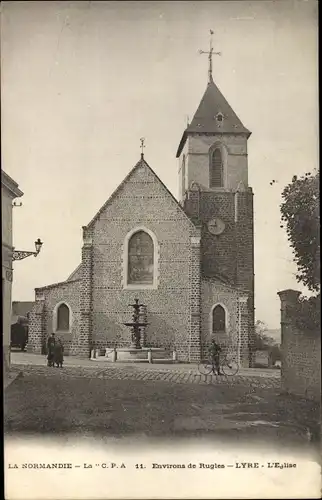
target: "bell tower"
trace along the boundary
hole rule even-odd
[[[243,124],[231,107],[213,80],[212,69],[212,58],[214,54],[211,41],[208,52],[200,51],[209,55],[208,83],[198,108],[191,122],[184,131],[176,155],[179,160],[179,200],[188,216],[201,228],[201,271],[204,278],[219,279],[231,286],[242,290],[247,294],[249,331],[248,336],[250,340],[254,327],[254,253],[253,230],[253,193],[248,184],[248,168],[247,143],[251,133]]]
[[[246,189],[248,185],[247,141],[251,133],[242,123],[214,82],[212,72],[212,56],[222,54],[213,50],[211,38],[209,51],[198,51],[202,54],[208,54],[209,63],[207,87],[191,123],[187,125],[180,142],[177,152],[180,176],[179,181],[180,190],[179,197],[182,203],[193,182],[198,184],[203,191],[236,191],[241,183]]]

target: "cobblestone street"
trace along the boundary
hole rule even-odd
[[[5,434],[10,435],[17,433],[59,435],[72,434],[122,437],[126,436],[169,437],[205,436],[229,440],[248,441],[266,440],[279,446],[311,446],[307,438],[307,429],[315,426],[318,419],[318,408],[312,403],[292,398],[280,393],[279,371],[243,370],[234,377],[201,376],[195,365],[114,364],[66,357],[66,364],[62,369],[46,367],[44,356],[29,355],[22,353],[13,353],[12,372],[18,375],[5,390]]]
[[[12,361],[14,369],[23,371],[24,375],[38,374],[44,377],[54,376],[65,379],[71,376],[104,379],[127,380],[156,381],[184,384],[219,385],[238,385],[246,387],[279,388],[280,384],[280,370],[242,369],[234,376],[200,375],[197,365],[183,364],[157,364],[135,363],[118,363],[112,364],[103,360],[96,360],[82,359],[71,357],[66,357],[63,369],[51,368],[47,368],[46,363],[45,356],[35,355],[23,353],[12,353]]]
[[[46,366],[32,365],[14,365],[14,369],[22,371],[24,376],[33,375],[38,375],[46,378],[53,377],[65,380],[74,377],[81,377],[99,379],[130,380],[164,382],[179,384],[221,385],[237,385],[247,387],[270,388],[277,388],[281,385],[279,378],[266,378],[259,376],[250,376],[240,375],[229,377],[225,376],[207,375],[202,375],[193,370],[168,369],[154,368],[152,369],[145,366],[126,366],[116,367],[112,366],[98,367],[94,365],[93,367],[86,366],[82,367],[78,366],[67,366],[62,369],[50,368]]]

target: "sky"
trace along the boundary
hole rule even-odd
[[[50,2],[1,2],[1,83],[2,167],[19,185],[24,194],[21,207],[13,208],[13,233],[15,249],[34,250],[34,240],[40,237],[44,243],[40,255],[14,263],[13,300],[34,301],[34,288],[65,280],[81,262],[82,226],[87,224],[140,158],[140,137],[146,137],[145,159],[174,195],[178,197],[178,161],[175,154],[189,115],[192,119],[207,85],[207,58],[198,54],[199,49],[208,50],[210,28],[214,31],[214,50],[223,52],[221,57],[213,57],[213,79],[243,123],[253,133],[248,141],[249,183],[254,192],[255,251],[255,295],[256,319],[264,321],[269,328],[279,328],[280,318],[279,289],[294,288],[306,292],[295,280],[295,268],[284,228],[280,228],[280,206],[282,189],[293,177],[318,168],[317,3],[312,0],[169,2]]]

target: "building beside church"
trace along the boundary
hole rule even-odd
[[[14,324],[20,321],[25,322],[23,323],[28,323],[29,316],[32,309],[34,305],[34,302],[28,301],[14,301],[13,300],[12,305],[11,324]]]
[[[10,342],[12,306],[11,302],[12,298],[12,287],[13,271],[12,267],[13,249],[12,213],[13,207],[13,200],[24,195],[19,188],[17,183],[7,174],[1,169],[2,220],[2,313],[3,317],[2,322],[3,361],[3,371],[5,376],[10,368]]]
[[[237,352],[241,365],[248,366],[252,363],[254,320],[254,254],[253,231],[253,191],[248,185],[247,141],[251,133],[243,125],[214,82],[210,71],[208,85],[192,121],[183,133],[177,152],[179,163],[179,201],[177,201],[146,161],[143,154],[124,180],[88,224],[83,227],[82,261],[65,282],[51,284],[35,290],[35,304],[30,315],[29,350],[40,353],[48,335],[55,331],[63,341],[68,354],[88,357],[92,347],[112,348],[129,346],[131,341],[129,329],[122,324],[131,319],[130,305],[136,297],[145,307],[142,313],[149,324],[143,329],[141,342],[145,346],[175,349],[179,361],[197,362],[206,351],[212,338]]]

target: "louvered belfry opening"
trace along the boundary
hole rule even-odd
[[[222,154],[220,149],[216,148],[213,152],[211,156],[210,175],[210,187],[223,187],[223,169]]]

